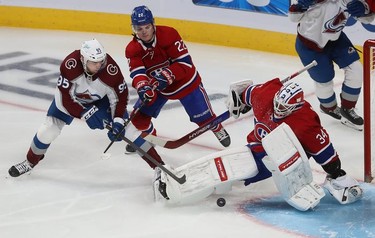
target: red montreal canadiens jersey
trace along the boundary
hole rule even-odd
[[[186,46],[177,31],[173,28],[165,26],[156,26],[155,34],[155,38],[151,46],[147,47],[143,43],[143,42],[135,37],[132,40],[127,46],[125,50],[125,55],[128,60],[130,75],[132,79],[132,86],[135,87],[139,81],[149,80],[158,72],[165,68],[169,68],[175,77],[175,81],[160,93],[170,99],[179,99],[187,95],[197,88],[201,82],[200,76],[196,69]]]
[[[255,123],[254,129],[247,137],[249,143],[254,142],[258,142],[279,125],[284,122],[290,126],[306,152],[308,156],[312,155],[319,164],[325,164],[333,159],[337,159],[338,156],[331,143],[328,134],[321,125],[320,120],[316,112],[312,109],[310,104],[306,100],[303,107],[281,120],[273,121],[273,100],[274,96],[282,86],[282,82],[277,78],[263,84],[251,86],[245,91],[246,103],[253,106],[254,119]]]
[[[85,108],[85,104],[89,104],[101,99],[106,96],[108,97],[113,117],[119,117],[123,118],[127,105],[128,95],[128,90],[126,83],[119,67],[109,54],[107,54],[107,62],[99,72],[91,77],[87,76],[84,72],[83,66],[80,60],[80,50],[75,50],[65,58],[60,66],[60,72],[61,74],[58,80],[56,93],[55,94],[55,100],[57,108],[61,111],[76,118],[80,118]]]

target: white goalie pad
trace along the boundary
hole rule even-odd
[[[266,166],[272,173],[275,184],[285,200],[292,206],[299,210],[304,211],[314,207],[319,203],[321,198],[325,195],[324,190],[317,184],[313,180],[312,172],[309,163],[308,159],[300,143],[294,133],[288,125],[283,123],[262,139],[262,144],[268,156],[267,156],[262,160]]]
[[[166,183],[166,190],[169,198],[168,203],[188,203],[198,201],[203,199],[215,192],[220,194],[229,192],[233,182],[255,176],[259,172],[249,147],[244,146],[217,152],[201,158],[184,165],[172,171],[178,176],[186,175],[186,181],[183,185],[178,183],[167,175],[166,173],[162,172],[161,176],[161,180]]]

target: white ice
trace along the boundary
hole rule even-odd
[[[110,148],[111,158],[102,161],[101,156],[109,141],[105,131],[91,131],[81,120],[74,120],[72,125],[65,127],[61,135],[50,147],[45,158],[30,174],[11,179],[7,172],[10,166],[24,160],[32,138],[43,121],[50,101],[9,91],[0,89],[0,143],[1,147],[0,174],[0,238],[35,238],[48,237],[91,238],[148,237],[160,238],[171,237],[234,237],[238,238],[259,237],[307,237],[302,234],[294,233],[265,224],[241,210],[241,205],[259,197],[277,193],[271,179],[246,187],[240,183],[235,186],[232,192],[224,196],[227,202],[226,207],[220,208],[216,205],[217,194],[201,202],[180,206],[166,206],[154,203],[151,182],[154,172],[136,155],[124,155],[124,143],[116,143]],[[219,93],[226,94],[230,82],[251,78],[256,84],[276,77],[284,78],[300,69],[302,65],[297,57],[240,49],[199,44],[187,42],[188,47],[209,94]],[[74,49],[78,49],[82,41],[96,37],[118,62],[130,86],[129,75],[123,49],[131,37],[94,33],[85,33],[7,28],[1,27],[0,55],[20,51],[30,53],[19,58],[0,59],[0,66],[38,57],[48,57],[61,60]],[[327,130],[342,160],[344,169],[358,180],[363,180],[363,133],[344,126],[325,115],[321,115],[322,123]],[[186,145],[174,150],[157,148],[165,162],[175,167],[216,151],[223,149],[210,131]],[[191,123],[183,109],[179,106],[162,112],[154,122],[160,136],[175,140],[197,127]],[[18,70],[0,70],[0,85],[11,85],[52,94],[55,89],[33,84],[25,80],[45,74],[58,73],[58,66],[40,64],[47,72],[36,74]],[[232,147],[246,144],[246,135],[253,129],[252,116],[244,116],[238,120],[230,119],[223,124],[232,137]],[[306,73],[295,78],[304,88],[307,100],[311,102],[315,110],[319,111],[312,81]],[[224,98],[212,101],[213,108],[218,115],[226,110]],[[316,182],[323,183],[324,171],[311,160]],[[335,83],[338,96],[344,74],[337,69]],[[357,105],[358,113],[362,115],[362,98]],[[132,89],[131,100],[136,97]]]

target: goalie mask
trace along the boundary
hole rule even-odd
[[[297,110],[303,106],[304,102],[304,94],[302,89],[297,83],[293,82],[287,84],[280,88],[280,90],[275,94],[273,102],[274,110],[274,118],[277,119],[281,119],[286,117],[292,113],[292,112]]]
[[[102,66],[100,67],[104,67],[106,63],[106,53],[103,47],[96,39],[94,39],[87,41],[83,42],[83,43],[80,50],[82,64],[84,69],[87,74],[92,76],[92,74],[87,68],[87,63],[88,61],[95,62],[102,62]]]

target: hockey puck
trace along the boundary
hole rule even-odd
[[[218,198],[217,200],[217,204],[220,208],[221,207],[225,206],[226,202],[227,201],[223,198]]]

